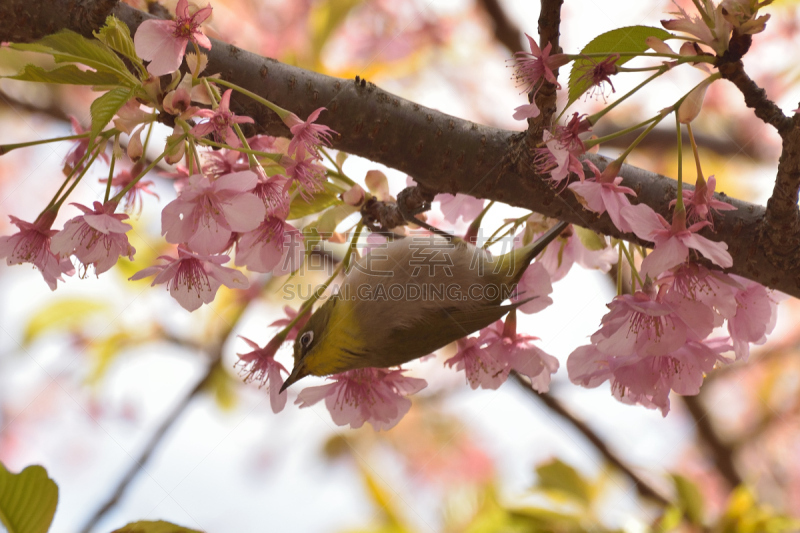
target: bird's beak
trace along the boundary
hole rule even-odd
[[[292,372],[286,380],[282,386],[279,392],[281,393],[285,390],[291,385],[309,374],[304,364],[300,363],[296,363],[294,367]]]

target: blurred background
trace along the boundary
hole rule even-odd
[[[778,325],[767,344],[753,349],[750,362],[712,372],[698,397],[673,397],[670,415],[614,401],[606,384],[590,391],[569,383],[565,358],[595,331],[616,288],[607,274],[576,268],[554,287],[552,307],[520,320],[519,330],[541,337],[540,347],[562,362],[545,400],[511,380],[496,391],[470,390],[463,375],[442,367],[449,352],[409,365],[412,374],[429,381],[404,419],[390,432],[335,427],[323,404],[300,410],[291,403],[278,415],[272,413],[266,391],[242,383],[234,366],[237,354],[250,351],[238,334],[264,345],[275,332],[266,326],[285,313],[281,281],[252,275],[249,293],[221,290],[213,304],[189,314],[160,287],[125,280],[171,249],[160,237],[160,209],[176,195],[170,181],[153,174],[152,196],[132,208],[134,263],[124,260],[99,279],[91,271],[68,279],[53,293],[31,267],[0,267],[0,459],[12,472],[39,463],[59,485],[59,501],[52,532],[110,531],[133,521],[162,519],[209,532],[301,531],[306,532],[373,531],[645,531],[675,526],[686,530],[765,531],[788,526],[785,517],[800,518],[800,331],[796,327],[800,306],[791,298],[781,304]],[[522,32],[537,36],[538,2],[511,0],[215,0],[205,33],[264,56],[347,79],[359,76],[415,102],[474,122],[522,131],[526,124],[512,120],[513,108],[528,102],[514,86],[509,60],[525,41]],[[707,175],[716,174],[719,192],[761,204],[769,197],[780,147],[779,137],[750,113],[733,86],[721,80],[710,87],[702,113],[694,123]],[[0,144],[71,134],[70,115],[87,127],[92,91],[0,80]],[[798,2],[783,0],[767,8],[772,17],[744,60],[747,72],[787,114],[798,106],[800,66],[788,50],[798,50]],[[64,178],[61,171],[69,142],[12,152],[0,158],[0,235],[13,233],[7,214],[29,219],[43,208]],[[626,25],[658,25],[675,6],[662,0],[602,2],[566,0],[562,11],[561,46],[574,54],[600,33]],[[599,135],[634,124],[673,103],[703,77],[688,67],[663,77],[654,91],[636,96],[595,128]],[[657,130],[627,162],[676,177],[674,129]],[[573,110],[590,114],[643,79],[635,76],[613,78],[614,86],[576,103]],[[343,168],[360,182],[368,170],[384,170],[395,194],[405,187],[406,175],[352,156]],[[107,169],[99,165],[76,190],[75,199],[86,205],[102,197]],[[7,75],[40,58],[0,48],[0,74]],[[679,505],[670,509],[638,489],[631,475]],[[496,209],[495,220],[520,215],[522,210]],[[604,145],[600,152],[614,156],[627,145]],[[54,228],[75,214],[65,209]],[[289,349],[278,358],[290,367]]]

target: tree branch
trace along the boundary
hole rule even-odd
[[[599,216],[584,210],[573,194],[565,190],[558,193],[534,171],[533,155],[525,142],[525,134],[483,126],[427,108],[381,90],[372,83],[342,80],[287,65],[212,39],[207,72],[219,73],[223,78],[254,92],[301,116],[307,116],[320,106],[328,108],[320,120],[341,134],[334,141],[334,148],[381,163],[407,173],[430,191],[468,194],[526,208],[616,237],[639,242],[630,234],[620,234],[607,215]],[[717,197],[734,205],[739,209],[726,212],[715,221],[716,234],[707,229],[701,234],[714,240],[725,240],[735,261],[730,271],[800,298],[800,247],[787,247],[762,237],[764,207],[728,198],[724,194]],[[675,198],[676,181],[629,165],[623,165],[620,175],[624,178],[623,184],[638,192],[637,202],[645,203],[667,218],[671,217],[670,201]],[[230,104],[234,112],[255,118],[257,132],[287,137],[290,132],[273,112],[247,98],[236,95]],[[120,3],[114,10],[115,15],[129,25],[133,34],[141,22],[152,17]],[[586,156],[603,169],[607,159],[596,155]],[[793,227],[783,232],[782,239],[796,238],[799,232]],[[559,0],[546,1],[545,5],[560,4]],[[37,4],[43,0],[28,0]]]
[[[499,0],[478,0],[479,5],[486,11],[492,22],[495,38],[508,49],[508,51],[512,54],[522,50],[522,32],[507,16],[503,8],[500,4]]]
[[[654,488],[635,473],[623,460],[619,458],[597,434],[584,422],[576,417],[549,393],[540,394],[532,389],[530,383],[517,373],[512,371],[512,374],[520,386],[540,401],[549,409],[563,418],[584,436],[608,462],[630,479],[634,484],[639,494],[665,507],[670,505],[669,500],[663,496]]]
[[[705,444],[711,453],[718,472],[728,483],[731,489],[741,485],[743,481],[737,470],[733,456],[733,449],[722,440],[716,431],[708,414],[701,401],[699,396],[680,396],[695,422],[698,436],[701,442]]]

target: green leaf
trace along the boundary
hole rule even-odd
[[[105,25],[98,32],[94,32],[94,36],[109,47],[121,54],[139,66],[142,72],[144,72],[144,66],[142,61],[135,52],[135,46],[128,27],[125,23],[113,16],[108,16]]]
[[[344,21],[350,11],[356,6],[361,3],[361,0],[327,0],[314,3],[308,18],[311,32],[312,56],[315,63],[319,62],[321,52],[325,44],[333,33]]]
[[[670,33],[660,28],[645,26],[630,26],[609,31],[596,37],[581,50],[581,54],[609,53],[609,55],[626,52],[639,53],[643,52],[649,48],[645,41],[649,37],[653,36],[663,40],[673,38]],[[568,107],[590,88],[591,84],[590,80],[580,78],[598,62],[602,61],[602,58],[581,58],[574,61],[570,74],[569,83],[569,99],[566,107]],[[619,66],[631,60],[633,56],[621,56],[615,64]]]
[[[99,97],[91,104],[90,109],[92,120],[90,138],[94,140],[111,120],[117,112],[133,95],[133,91],[125,88],[117,88],[111,90]]]
[[[108,304],[101,301],[75,298],[64,298],[51,303],[34,314],[28,322],[24,330],[23,344],[27,345],[46,333],[63,330],[71,330],[82,325],[89,316],[106,311],[110,308]]]
[[[596,251],[604,249],[608,246],[604,236],[593,231],[573,224],[573,230],[583,245],[583,246],[592,251]]]
[[[691,522],[696,525],[702,525],[704,513],[704,504],[701,492],[695,484],[687,478],[677,474],[673,474],[672,476],[675,487],[678,500],[677,504]]]
[[[63,30],[55,34],[47,36],[35,43],[11,43],[11,47],[18,50],[31,51],[52,55],[56,62],[71,62],[84,64],[98,71],[116,74],[121,80],[125,80],[125,84],[131,87],[140,85],[140,81],[130,73],[123,62],[113,50],[100,41],[88,39],[70,30]]]
[[[165,521],[139,521],[130,523],[123,527],[112,532],[113,533],[204,533],[201,531],[184,527]]]
[[[356,207],[351,206],[347,204],[342,203],[331,208],[324,212],[315,223],[312,223],[311,226],[315,227],[319,234],[325,236],[330,236],[341,222],[350,215],[358,211]]]
[[[105,72],[88,71],[82,70],[74,65],[69,65],[58,67],[49,71],[41,67],[29,64],[18,74],[7,78],[16,80],[49,83],[54,83],[74,85],[86,85],[90,86],[99,85],[112,85],[119,84],[120,80],[116,75]]]
[[[308,202],[299,195],[294,198],[290,206],[289,214],[286,220],[293,220],[314,214],[320,212],[329,207],[337,203],[342,203],[337,194],[326,191],[323,191],[315,194],[312,201]]]
[[[553,491],[561,493],[575,499],[581,504],[588,507],[591,501],[591,489],[589,484],[574,468],[558,459],[554,459],[548,463],[539,466],[535,469],[539,479],[536,487],[548,491]]]
[[[18,474],[12,474],[0,462],[0,521],[10,533],[44,533],[48,530],[53,518],[58,501],[58,488],[55,482],[49,478],[45,469],[41,466],[36,465],[27,467]]]

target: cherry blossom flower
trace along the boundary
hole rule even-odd
[[[211,49],[211,41],[200,31],[199,26],[211,15],[212,9],[210,5],[196,11],[190,15],[188,0],[179,0],[176,9],[176,17],[175,21],[163,20],[146,20],[139,27],[134,37],[135,51],[140,58],[150,62],[147,67],[148,71],[155,76],[159,76],[171,73],[179,69],[186,51],[187,44],[191,42],[206,49]]]
[[[631,225],[622,215],[622,209],[631,205],[626,195],[637,196],[632,189],[619,185],[624,178],[617,176],[618,165],[611,164],[601,173],[593,163],[587,162],[596,177],[569,184],[568,188],[574,192],[583,206],[589,210],[601,214],[607,212],[615,226],[622,231],[627,233],[632,231]]]
[[[729,275],[732,279],[740,284],[741,288],[735,291],[736,310],[734,314],[728,318],[728,327],[737,360],[745,360],[749,359],[750,343],[760,345],[766,343],[767,335],[773,331],[777,318],[777,298],[774,293],[758,283],[736,275]]]
[[[20,229],[15,235],[0,237],[0,258],[5,258],[8,265],[27,263],[33,264],[41,273],[51,290],[55,291],[58,281],[64,281],[61,274],[73,275],[75,270],[68,258],[62,258],[51,250],[51,239],[58,231],[50,229],[57,213],[51,211],[45,211],[32,223],[27,222],[10,215],[10,221]]]
[[[591,88],[590,97],[594,94],[595,89],[600,89],[601,94],[604,94],[603,84],[608,83],[613,93],[615,89],[609,77],[619,72],[616,63],[620,58],[620,54],[613,54],[601,61],[597,61],[592,58],[588,58],[591,63],[591,68],[587,68],[585,73],[580,76],[578,82],[587,82]]]
[[[516,332],[516,314],[512,311],[504,321],[498,321],[481,331],[481,336],[487,344],[485,350],[492,352],[498,360],[505,361],[508,369],[529,377],[533,389],[541,393],[548,392],[551,377],[559,368],[559,361],[533,344],[538,338]]]
[[[695,17],[690,15],[681,7],[676,5],[679,11],[670,14],[676,15],[677,19],[662,20],[661,24],[668,30],[689,33],[698,39],[702,43],[711,47],[720,57],[728,49],[732,27],[731,23],[726,20],[720,9],[714,6],[712,0],[699,0],[707,18],[712,24],[707,24],[702,15]]]
[[[557,126],[554,134],[547,130],[543,131],[543,139],[545,146],[535,149],[534,164],[536,172],[540,174],[550,173],[550,178],[554,184],[558,184],[569,176],[570,171],[577,174],[582,181],[585,177],[583,167],[579,157],[585,153],[585,146],[579,136],[582,133],[589,131],[591,124],[576,112],[566,126]]]
[[[177,300],[180,305],[190,312],[197,309],[203,304],[211,303],[214,299],[217,291],[222,284],[230,288],[245,289],[249,287],[249,283],[245,275],[237,270],[221,266],[231,259],[226,255],[211,256],[196,254],[179,245],[177,259],[169,256],[159,256],[163,263],[146,268],[133,275],[129,280],[137,280],[151,276],[155,276],[151,286],[162,283],[166,283],[171,296]]]
[[[239,147],[241,142],[233,129],[233,124],[250,123],[254,123],[253,117],[243,116],[238,116],[230,111],[230,101],[232,89],[229,89],[224,92],[219,104],[216,109],[212,110],[208,109],[201,109],[194,114],[197,116],[210,119],[195,126],[190,130],[193,135],[200,137],[213,132],[219,141],[234,147]]]
[[[116,202],[109,202],[104,205],[95,201],[92,209],[77,203],[72,204],[85,213],[66,222],[63,229],[52,238],[51,250],[64,257],[74,254],[85,267],[93,264],[97,275],[107,271],[116,264],[119,256],[127,256],[131,261],[136,250],[129,244],[126,232],[132,228],[129,224],[121,222],[129,216],[123,213],[115,214]]]
[[[257,184],[256,174],[250,171],[244,171],[223,176],[213,182],[201,174],[191,176],[177,198],[164,207],[162,214],[162,233],[169,243],[187,243],[191,249],[201,254],[211,254],[223,251],[227,248],[232,232],[246,232],[254,230],[262,223],[266,214],[264,203],[251,192]]]
[[[560,90],[561,87],[555,76],[553,70],[569,62],[569,58],[564,54],[556,54],[551,56],[552,43],[548,43],[542,51],[532,37],[526,34],[530,46],[531,52],[517,52],[515,55],[515,68],[518,85],[523,86],[523,92],[530,93],[536,84],[543,78],[553,84]]]
[[[729,269],[733,264],[733,260],[727,250],[727,244],[723,242],[714,242],[695,233],[710,223],[698,222],[686,228],[686,211],[677,211],[673,213],[673,221],[671,225],[662,217],[645,204],[623,207],[622,214],[638,237],[655,243],[654,251],[645,258],[641,267],[641,272],[653,278],[663,272],[686,261],[689,253],[689,248],[695,249],[718,266]]]
[[[128,100],[117,112],[116,116],[113,120],[114,126],[117,129],[124,132],[129,135],[132,135],[135,129],[148,122],[152,122],[155,118],[155,114],[142,110],[139,102],[135,99]]]
[[[714,195],[716,184],[716,180],[713,175],[709,177],[707,181],[699,174],[694,190],[683,189],[682,194],[686,208],[687,214],[687,220],[691,222],[708,221],[713,228],[713,218],[712,213],[723,211],[736,210],[737,208],[728,203],[715,199]],[[669,206],[674,206],[678,200],[673,200]]]
[[[243,340],[254,350],[244,354],[238,354],[239,360],[235,365],[241,367],[244,383],[258,382],[260,387],[266,385],[270,396],[270,404],[273,412],[278,413],[284,409],[288,396],[285,392],[279,392],[284,382],[281,372],[289,374],[285,367],[274,358],[277,351],[286,339],[282,335],[277,335],[263,348],[246,337],[238,336]]]
[[[313,198],[313,194],[324,190],[323,184],[325,180],[326,168],[320,165],[314,157],[308,157],[304,159],[297,159],[286,157],[281,158],[281,165],[286,169],[286,175],[292,180],[287,184],[287,188],[292,183],[297,183],[300,188],[300,194],[305,200],[310,202]]]
[[[323,107],[317,109],[309,115],[306,121],[302,121],[298,116],[291,112],[282,120],[290,129],[293,136],[288,146],[287,153],[301,159],[307,154],[319,157],[318,146],[323,145],[331,146],[331,136],[337,133],[325,125],[314,124],[322,111],[327,109]]]
[[[479,387],[485,389],[496,389],[505,382],[510,371],[505,361],[494,351],[482,349],[483,337],[469,337],[456,340],[458,349],[457,354],[446,360],[444,364],[450,367],[455,366],[456,370],[464,370],[468,382],[473,390]]]
[[[612,393],[619,401],[628,404],[639,404],[652,409],[659,408],[665,417],[670,409],[669,392],[673,390],[682,395],[698,395],[705,374],[711,371],[717,362],[725,362],[720,354],[731,348],[724,339],[714,339],[706,342],[690,341],[667,355],[644,357],[619,357],[602,351],[593,345],[579,347],[570,356],[567,362],[567,367],[570,379],[574,383],[590,388],[595,388],[605,381],[610,381]]]
[[[224,175],[249,170],[250,166],[246,155],[236,150],[221,149],[207,152],[203,154],[205,158],[202,167],[203,174],[212,179],[218,178]]]
[[[406,397],[423,389],[427,385],[426,380],[404,376],[402,370],[391,370],[379,368],[363,368],[336,374],[328,377],[335,382],[321,386],[306,388],[300,392],[295,403],[302,408],[311,406],[324,399],[333,420],[339,426],[349,425],[354,429],[359,428],[366,422],[371,424],[375,430],[388,430],[395,426],[411,407],[411,401]]]
[[[578,236],[575,229],[571,232],[564,232],[548,246],[537,260],[548,272],[551,282],[557,282],[564,278],[575,262],[587,269],[595,269],[604,272],[608,272],[613,264],[617,263],[618,255],[614,248],[610,246],[605,246],[594,249],[587,248]]]
[[[517,308],[521,312],[527,314],[537,313],[552,304],[553,300],[548,296],[553,290],[551,280],[546,268],[537,260],[527,268],[517,285],[511,300],[515,302],[532,298],[534,298]]]
[[[281,276],[295,271],[301,266],[305,252],[302,233],[283,218],[270,213],[258,227],[251,231],[243,233],[236,244],[236,265],[245,267],[252,271],[265,273],[270,272],[275,276]]]
[[[435,200],[439,201],[441,210],[445,220],[455,225],[460,217],[466,222],[470,222],[476,218],[484,208],[485,200],[468,195],[459,193],[455,195],[443,193],[436,196]]]
[[[269,178],[259,177],[258,183],[252,192],[263,201],[268,215],[270,214],[285,218],[289,212],[290,206],[287,186],[288,178],[281,175],[276,175]]]
[[[69,175],[74,172],[79,172],[83,170],[83,166],[77,166],[80,161],[85,155],[91,141],[88,137],[78,139],[65,157],[63,171],[65,175]],[[87,133],[91,130],[83,128],[75,117],[69,116],[74,134],[82,134]],[[101,152],[100,157],[108,164],[109,159],[107,154]]]
[[[126,193],[124,197],[125,210],[130,212],[141,213],[143,206],[143,193],[148,194],[158,199],[160,197],[151,189],[154,185],[154,182],[150,180],[140,179]],[[111,179],[111,184],[115,193],[118,193],[134,180],[143,169],[141,165],[136,165],[130,170],[122,170],[115,176]],[[107,177],[99,180],[100,183],[107,184]]]
[[[192,79],[191,75],[187,73],[183,77],[180,82],[174,90],[170,91],[164,96],[162,104],[165,111],[181,119],[186,120],[194,116],[200,108],[192,105],[191,93],[192,89]]]
[[[298,311],[295,311],[292,307],[287,305],[283,309],[286,316],[273,322],[268,326],[272,327],[286,327],[297,317]],[[288,341],[292,341],[296,338],[297,334],[304,326],[308,321],[311,316],[311,312],[306,312],[295,324],[291,330],[287,333],[286,340]]]

